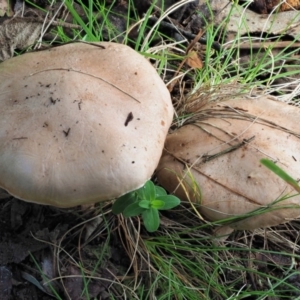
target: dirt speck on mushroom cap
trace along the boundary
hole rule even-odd
[[[69,207],[84,203],[90,203],[114,198],[139,187],[152,175],[159,161],[167,132],[172,120],[173,110],[170,96],[163,82],[149,62],[143,57],[127,46],[111,43],[99,43],[102,47],[95,45],[77,43],[58,47],[49,50],[27,54],[8,60],[0,65],[0,87],[2,92],[0,96],[1,105],[0,110],[0,186],[18,198],[38,203],[65,207]]]

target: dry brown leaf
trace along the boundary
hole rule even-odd
[[[300,1],[298,0],[287,0],[283,2],[282,3],[280,7],[280,11],[285,11],[289,10],[298,9],[300,8]],[[279,1],[277,0],[278,2],[279,4]]]
[[[0,242],[0,265],[6,265],[10,263],[19,263],[23,261],[29,254],[29,252],[34,252],[46,248],[47,245],[39,242],[33,242],[28,238],[20,237],[22,236],[17,236],[16,240],[12,242]],[[1,296],[0,299],[2,299]]]
[[[85,233],[84,240],[87,241],[95,230],[96,230],[100,223],[101,224],[103,221],[103,217],[102,219],[101,215],[98,215],[98,216],[94,218],[89,222],[88,221],[85,225]]]
[[[16,49],[23,50],[35,44],[40,37],[43,26],[46,27],[49,25],[53,27],[54,26],[61,26],[65,28],[74,29],[78,29],[82,28],[79,25],[68,23],[61,21],[53,21],[49,24],[50,21],[46,21],[40,16],[36,17],[14,17],[4,21],[0,26],[0,62],[10,58],[14,55],[14,50]]]
[[[300,1],[298,0],[288,0],[284,1],[276,0],[254,0],[254,1],[251,7],[254,11],[261,14],[265,14],[270,13],[274,10],[277,10],[279,7],[279,11],[287,11],[300,8]]]
[[[191,68],[195,68],[200,69],[203,67],[203,63],[201,59],[196,51],[190,51],[186,60],[186,62]]]
[[[8,15],[8,17],[13,15],[13,9],[12,11],[11,1],[5,0],[0,0],[0,17],[2,17],[6,15],[7,17]]]
[[[216,12],[214,22],[215,26],[220,26],[224,23],[224,19],[228,20],[227,26],[228,30],[228,40],[233,37],[233,40],[237,33],[240,36],[249,36],[253,33],[254,34],[265,32],[269,34],[277,34],[284,33],[293,37],[297,40],[299,40],[300,15],[298,11],[286,11],[279,13],[275,13],[271,15],[262,15],[254,12],[239,5],[230,3],[226,0],[210,0],[211,9]],[[200,0],[201,3],[204,2]]]
[[[79,268],[75,267],[76,266],[69,265],[66,270],[66,277],[64,281],[65,290],[69,299],[81,299],[82,292],[83,288],[83,281],[82,274]]]
[[[41,22],[35,21],[31,18],[23,18],[15,17],[17,18],[10,19],[4,22],[0,27],[0,61],[3,61],[12,57],[15,49],[24,49],[35,43],[39,36],[43,25]]]
[[[254,255],[255,259],[260,267],[266,267],[269,265],[271,265],[279,267],[285,267],[290,266],[292,265],[292,261],[291,257],[282,255],[275,253],[254,253]]]

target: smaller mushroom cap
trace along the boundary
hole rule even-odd
[[[261,158],[275,159],[278,166],[289,173],[293,178],[300,179],[300,133],[299,126],[300,108],[273,100],[265,95],[256,99],[238,98],[222,102],[213,102],[203,107],[196,122],[185,125],[175,131],[167,137],[163,154],[157,170],[157,180],[167,190],[174,193],[182,200],[197,202],[201,214],[211,221],[221,220],[236,217],[240,217],[229,225],[233,228],[251,230],[257,228],[278,225],[300,216],[300,195],[287,183],[260,163]]]
[[[173,108],[168,90],[156,71],[146,59],[130,48],[124,45],[103,42],[93,44],[73,43],[43,51],[25,54],[8,60],[0,64],[0,186],[17,198],[33,202],[61,207],[71,207],[76,205],[96,202],[115,198],[140,187],[151,177],[159,161],[167,132],[172,120]]]

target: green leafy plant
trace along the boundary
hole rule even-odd
[[[144,222],[144,225],[148,232],[155,232],[158,228],[160,223],[159,214],[158,210],[166,210],[171,209],[175,207],[180,204],[180,200],[176,197],[172,195],[167,195],[166,191],[162,188],[158,186],[154,185],[152,181],[147,181],[145,185],[141,188],[135,191],[126,194],[117,199],[113,205],[112,210],[114,214],[118,214],[122,213],[124,217],[132,217],[136,216],[141,215]]]

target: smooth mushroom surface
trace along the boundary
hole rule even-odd
[[[265,95],[256,99],[239,98],[222,102],[213,102],[204,107],[198,115],[195,122],[182,127],[167,136],[165,149],[157,170],[158,182],[167,190],[176,194],[181,200],[198,202],[200,213],[209,220],[216,221],[249,214],[248,217],[241,218],[230,225],[234,229],[252,229],[276,225],[289,221],[300,216],[300,196],[294,189],[283,180],[260,163],[261,159],[266,158],[273,161],[296,180],[300,180],[300,131],[299,126],[300,108],[273,100]]]
[[[28,53],[8,60],[0,64],[0,187],[4,189],[17,198],[32,202],[60,207],[68,207],[112,199],[139,188],[152,176],[161,156],[165,140],[173,115],[173,108],[168,90],[152,65],[142,56],[127,46],[114,43],[102,42],[93,44],[81,43],[73,43],[37,52]]]

